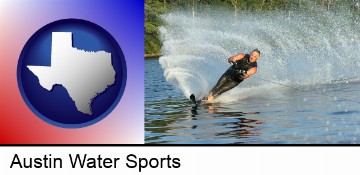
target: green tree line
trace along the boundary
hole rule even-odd
[[[320,7],[330,11],[331,10],[335,11],[337,7],[342,6],[342,7],[346,6],[350,9],[355,9],[356,11],[359,7],[359,0],[145,0],[145,13],[144,17],[145,25],[145,56],[155,56],[160,55],[161,46],[162,46],[160,35],[159,26],[165,25],[160,16],[169,11],[177,9],[189,11],[194,14],[196,11],[209,9],[214,7],[232,11],[233,11],[236,16],[240,11],[251,11],[256,12],[278,10],[307,9]]]

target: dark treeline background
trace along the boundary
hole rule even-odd
[[[152,56],[156,56],[160,55],[161,45],[160,33],[158,27],[164,25],[160,15],[173,10],[183,10],[188,12],[194,14],[198,11],[204,11],[215,8],[223,10],[233,11],[235,16],[241,11],[248,11],[256,13],[259,12],[279,10],[281,11],[302,10],[307,10],[317,8],[321,8],[336,13],[337,9],[344,8],[349,10],[358,11],[359,7],[359,0],[145,0],[145,57]]]

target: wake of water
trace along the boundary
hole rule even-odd
[[[359,56],[360,46],[360,30],[359,22],[352,19],[350,13],[332,13],[320,10],[309,12],[294,12],[289,15],[284,13],[258,14],[241,14],[236,17],[231,13],[215,11],[198,14],[194,17],[185,12],[174,12],[163,15],[166,25],[160,28],[163,40],[162,56],[159,61],[163,69],[166,80],[181,90],[186,97],[193,93],[199,97],[205,96],[228,67],[227,58],[241,52],[247,53],[253,49],[258,48],[261,52],[261,57],[258,61],[258,72],[253,76],[298,87],[312,85],[328,84],[337,81],[349,80],[358,81],[360,73],[360,60]],[[218,100],[227,102],[240,100],[257,94],[278,95],[284,87],[254,78],[249,78],[240,84],[236,89],[242,89],[225,92]]]

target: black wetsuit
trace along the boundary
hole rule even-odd
[[[241,70],[243,70],[247,71],[251,68],[253,67],[257,67],[257,62],[250,62],[250,56],[251,55],[247,54],[240,60],[236,60],[235,63],[237,64],[233,64],[220,78],[217,83],[212,89],[209,93],[215,98],[222,94],[223,93],[233,88],[243,81],[241,77]]]

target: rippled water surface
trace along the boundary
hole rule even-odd
[[[149,143],[224,144],[242,143],[249,144],[299,144],[308,143],[315,144],[360,143],[360,93],[360,83],[356,81],[344,81],[327,84],[307,86],[292,88],[279,85],[268,88],[264,88],[249,96],[245,94],[246,98],[229,102],[220,102],[212,104],[199,106],[196,110],[192,109],[193,104],[183,94],[180,89],[168,83],[163,76],[164,72],[159,63],[159,59],[147,59],[145,63],[145,142]],[[241,84],[233,91],[241,91],[237,94],[242,94]],[[249,81],[262,81],[254,78]]]

